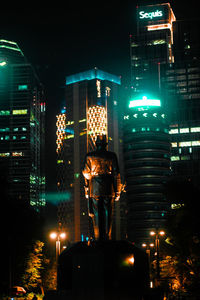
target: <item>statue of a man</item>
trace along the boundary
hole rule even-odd
[[[115,153],[107,150],[106,136],[98,136],[96,143],[96,151],[88,153],[86,156],[85,161],[83,172],[83,176],[85,177],[85,196],[88,201],[88,205],[89,215],[93,220],[93,224],[95,239],[99,239],[103,240],[107,239],[111,239],[111,234],[112,220],[114,201],[118,201],[120,197],[121,189],[121,182],[119,169],[117,157]]]

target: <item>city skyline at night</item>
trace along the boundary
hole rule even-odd
[[[129,87],[131,74],[129,44],[129,35],[135,33],[137,20],[136,15],[137,9],[137,5],[143,7],[147,4],[161,4],[163,1],[139,1],[136,3],[129,1],[123,5],[115,4],[111,1],[110,3],[97,8],[92,5],[86,4],[81,4],[79,8],[69,5],[68,10],[63,12],[57,7],[54,12],[50,7],[44,12],[42,9],[35,12],[34,9],[30,11],[9,10],[9,21],[4,15],[0,22],[2,26],[0,31],[1,37],[17,42],[25,55],[33,64],[45,87],[47,103],[47,119],[48,129],[46,132],[46,144],[49,151],[45,155],[46,162],[53,160],[52,164],[46,164],[47,182],[47,192],[56,191],[56,183],[54,175],[56,162],[56,143],[52,142],[55,137],[55,123],[51,121],[59,111],[64,101],[64,94],[65,76],[81,72],[96,66],[105,71],[118,75],[122,75],[122,84]],[[170,0],[170,4],[173,10],[177,20],[194,18],[198,18],[198,14],[191,6],[187,6],[178,1],[174,2]],[[155,15],[156,18],[160,16]]]

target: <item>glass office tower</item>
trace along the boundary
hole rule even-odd
[[[175,62],[172,64],[163,65],[161,73],[162,77],[161,81],[163,93],[167,99],[170,115],[170,128],[171,146],[172,144],[171,152],[172,170],[175,179],[181,181],[188,180],[192,181],[195,185],[199,186],[200,174],[200,103],[200,34],[200,24],[199,20],[182,21],[178,21],[173,24],[174,40],[174,52]]]
[[[44,163],[44,128],[45,106],[43,92],[43,88],[32,67],[26,60],[21,50],[15,42],[4,40],[0,40],[0,130],[0,168],[5,174],[8,183],[8,187],[7,191],[8,195],[17,201],[23,201],[33,206],[38,210],[40,207],[45,205],[45,199],[44,192],[45,186]]]
[[[136,31],[130,38],[131,71],[131,83],[133,91],[137,92],[152,91],[157,91],[160,87],[160,65],[164,63],[173,63],[174,59],[172,49],[174,41],[173,40],[173,23],[176,19],[169,3],[164,4],[141,6],[137,7],[137,26]]]
[[[82,170],[84,163],[84,159],[87,152],[94,150],[96,137],[100,134],[106,134],[108,139],[108,149],[115,152],[120,156],[120,147],[118,123],[118,88],[121,83],[120,77],[108,73],[95,68],[84,72],[66,77],[66,100],[65,109],[60,112],[57,116],[57,154],[58,180],[57,184],[61,199],[58,211],[59,224],[68,232],[70,242],[84,240],[89,236],[90,227],[89,229],[87,203],[84,193],[84,180],[82,174]],[[117,219],[116,231],[119,237],[119,228],[120,224],[119,209],[116,209]]]
[[[151,230],[159,229],[163,228],[167,213],[169,209],[168,205],[163,194],[164,184],[170,173],[170,144],[168,130],[167,114],[162,106],[160,99],[156,99],[148,96],[143,96],[131,100],[127,109],[127,113],[124,117],[124,155],[125,169],[127,188],[127,206],[128,210],[127,215],[127,230],[128,240],[135,242],[139,247],[143,243],[149,241],[149,234]]]

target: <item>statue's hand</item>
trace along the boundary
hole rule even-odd
[[[89,217],[93,218],[94,217],[94,213],[89,212]]]
[[[115,196],[115,200],[116,202],[119,201],[120,197],[120,193],[116,193]]]
[[[88,199],[89,199],[89,188],[85,186],[84,188],[85,190],[85,198]]]

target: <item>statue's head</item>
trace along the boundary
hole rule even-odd
[[[99,135],[97,136],[96,145],[97,149],[106,149],[107,145],[106,135]]]

